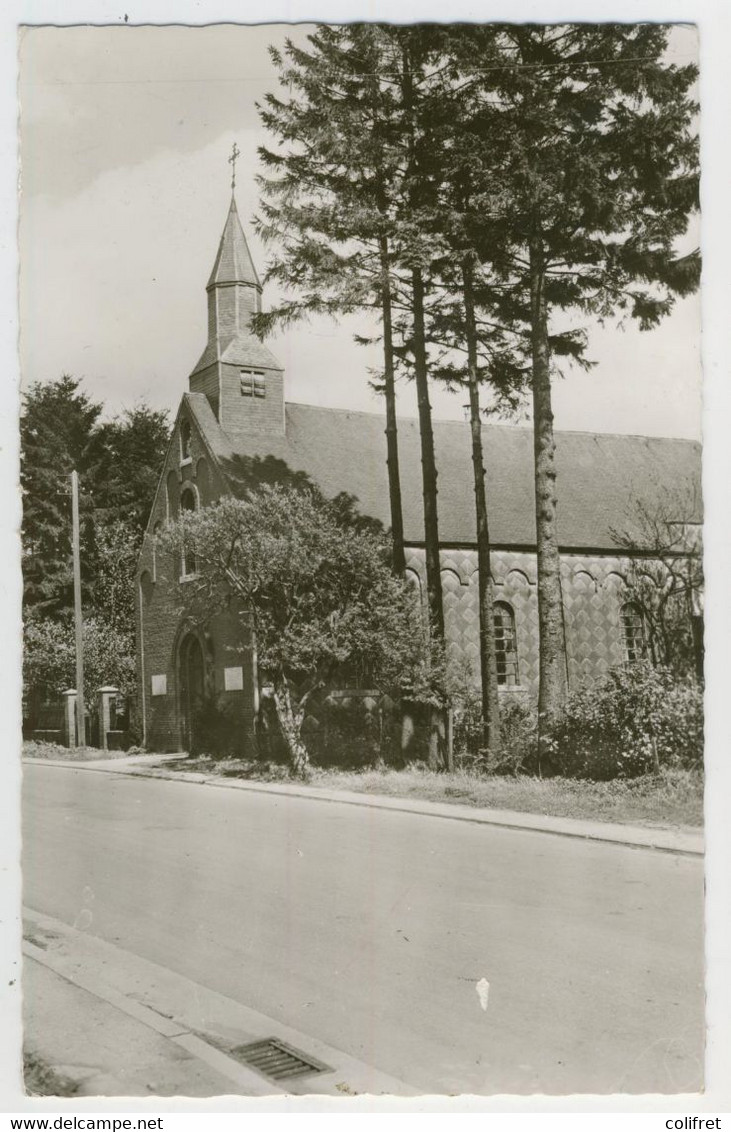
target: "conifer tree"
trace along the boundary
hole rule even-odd
[[[296,92],[287,101],[270,95],[262,112],[263,122],[286,147],[285,153],[262,150],[263,160],[276,175],[264,178],[263,235],[285,237],[285,254],[277,258],[269,275],[304,291],[304,297],[256,321],[260,332],[295,311],[356,310],[379,303],[382,312],[390,483],[394,484],[396,463],[395,379],[397,367],[405,368],[416,382],[421,437],[427,586],[430,632],[437,641],[443,640],[444,624],[439,557],[436,463],[428,384],[429,361],[425,319],[434,253],[426,219],[435,197],[430,181],[429,93],[439,33],[426,27],[401,29],[379,25],[352,25],[346,28],[321,28],[310,38],[311,50],[304,51],[288,44],[286,62],[274,51],[283,83]],[[393,533],[403,527],[399,516]]]
[[[46,384],[34,383],[28,388],[20,421],[21,457],[20,481],[23,498],[22,540],[24,591],[24,609],[54,615],[65,608],[71,608],[73,582],[71,564],[69,475],[74,468],[80,473],[81,490],[83,584],[87,593],[93,577],[94,544],[91,518],[94,502],[86,487],[98,480],[103,459],[98,422],[103,407],[81,391],[78,381],[66,374],[60,380]]]
[[[692,129],[697,108],[690,93],[697,69],[667,62],[668,28],[657,25],[559,25],[487,25],[452,40],[462,89],[481,105],[485,152],[495,188],[484,206],[480,257],[501,290],[503,312],[524,323],[530,339],[530,389],[533,408],[540,648],[539,718],[544,726],[556,715],[565,693],[566,669],[560,573],[551,388],[557,354],[568,355],[587,367],[587,337],[581,327],[552,335],[552,316],[564,311],[604,318],[628,314],[644,329],[654,327],[671,309],[676,296],[690,293],[698,284],[698,256],[678,257],[677,244],[697,203],[697,142]]]
[[[396,409],[396,364],[393,335],[395,267],[392,251],[392,199],[399,176],[399,154],[389,142],[389,99],[382,89],[379,68],[381,42],[378,29],[367,24],[345,28],[322,26],[311,37],[308,51],[287,41],[284,54],[272,48],[271,55],[288,94],[286,99],[269,94],[260,110],[261,119],[280,148],[261,147],[260,156],[268,173],[258,179],[263,192],[258,230],[265,240],[279,245],[266,275],[297,294],[254,319],[254,329],[264,335],[274,327],[322,312],[335,316],[368,308],[379,308],[382,322],[383,372],[372,384],[385,395],[387,454],[394,570],[402,574],[405,566]]]

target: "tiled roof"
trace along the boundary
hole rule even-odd
[[[282,371],[282,366],[268,348],[255,336],[245,331],[235,336],[221,339],[218,344],[218,352],[222,362],[242,367],[252,367]],[[208,342],[199,360],[191,372],[194,374],[218,361],[216,340]]]
[[[700,522],[700,444],[687,440],[576,432],[556,432],[556,448],[559,544],[564,548],[611,549],[618,547],[612,532],[630,528],[638,499],[649,507],[677,496],[683,507],[695,487],[698,501],[696,515],[679,514],[678,519]],[[300,473],[316,482],[329,497],[345,491],[356,499],[359,511],[391,526],[386,465],[385,419],[377,414],[286,404],[286,437],[274,438],[240,434],[229,436],[230,454],[222,458],[234,490],[247,479],[246,469],[252,466],[271,479],[287,473]],[[505,425],[483,426],[490,535],[493,546],[535,546],[535,510],[533,486],[533,434],[530,428]],[[438,484],[440,539],[445,544],[473,544],[476,538],[470,431],[467,423],[434,421]],[[423,542],[421,466],[418,420],[400,419],[398,435],[405,537],[411,543]]]
[[[214,413],[208,398],[203,393],[186,393],[183,399],[188,405],[208,446],[220,462],[230,460],[234,453],[230,440],[221,427]]]
[[[241,333],[232,339],[223,339],[220,344],[220,357],[222,362],[242,366],[251,366],[282,371],[283,367],[268,348],[254,335],[246,333]]]
[[[237,211],[235,201],[232,196],[230,208],[212,271],[207,286],[210,287],[216,284],[238,282],[261,287],[249,250]]]

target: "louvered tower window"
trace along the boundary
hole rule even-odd
[[[248,370],[242,369],[240,372],[240,386],[242,396],[264,398],[266,394],[264,372],[256,370]]]

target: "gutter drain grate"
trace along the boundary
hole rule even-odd
[[[299,1077],[315,1073],[333,1072],[332,1068],[317,1060],[304,1054],[278,1039],[271,1038],[236,1047],[231,1052],[236,1058],[274,1080]]]

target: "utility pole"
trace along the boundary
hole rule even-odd
[[[83,634],[81,595],[79,506],[78,493],[78,474],[74,469],[71,473],[72,510],[72,534],[75,624],[76,652],[76,676],[77,744],[82,748],[86,746],[84,687]]]

